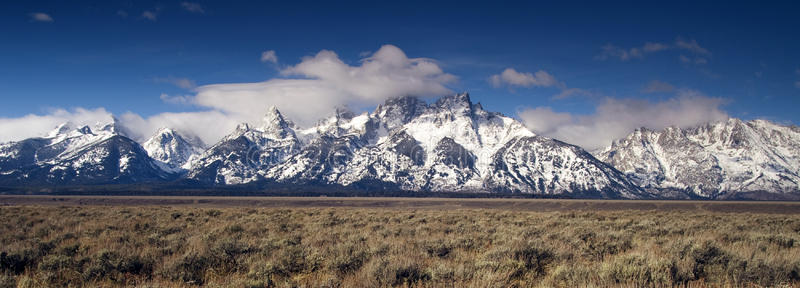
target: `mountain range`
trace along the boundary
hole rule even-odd
[[[260,123],[243,123],[217,143],[208,146],[193,136],[165,127],[140,144],[129,138],[116,121],[87,126],[64,123],[45,136],[0,144],[0,187],[45,187],[130,184],[146,186],[176,183],[206,190],[243,186],[263,190],[278,184],[296,190],[349,188],[428,192],[493,193],[559,197],[633,199],[800,199],[800,128],[775,124],[764,120],[743,121],[736,119],[685,129],[671,127],[658,131],[640,128],[606,148],[591,153],[577,146],[535,134],[515,119],[485,110],[465,93],[443,97],[430,104],[415,97],[391,98],[371,112],[358,114],[341,109],[311,127],[298,127],[273,107],[267,109]]]

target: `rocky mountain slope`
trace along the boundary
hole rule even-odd
[[[686,129],[672,127],[659,131],[639,129],[625,138],[616,141],[609,147],[597,153],[598,158],[626,173],[633,182],[663,197],[690,197],[720,199],[728,198],[799,199],[800,189],[800,128],[793,126],[782,126],[763,120],[743,121],[731,118],[727,121]]]
[[[204,153],[192,168],[189,177],[198,181],[222,184],[237,184],[258,181],[268,181],[301,185],[318,185],[335,184],[345,186],[374,185],[416,191],[448,191],[471,192],[498,191],[558,195],[582,195],[590,197],[612,197],[639,198],[649,196],[627,180],[624,175],[575,146],[535,135],[514,119],[484,110],[481,105],[472,103],[467,93],[442,98],[430,105],[413,97],[391,99],[371,113],[358,115],[342,110],[308,130],[291,127],[274,108],[268,113],[262,127],[252,128],[243,124],[233,133]]]
[[[174,176],[159,167],[139,144],[132,140],[119,134],[119,129],[115,122],[98,124],[93,127],[86,126],[76,127],[70,123],[64,123],[51,132],[45,137],[7,143],[0,145],[0,182],[4,185],[62,185],[109,184],[151,182],[167,180]]]
[[[180,173],[190,168],[192,163],[204,152],[204,144],[199,139],[193,138],[188,138],[169,128],[161,128],[150,138],[143,143],[143,147],[151,158],[155,160],[157,165],[163,170],[174,173]]]
[[[191,185],[192,189],[211,189],[222,187],[274,187],[345,189],[436,192],[495,192],[574,197],[611,198],[800,199],[800,128],[783,126],[762,120],[745,122],[735,119],[688,129],[670,128],[659,131],[640,129],[594,155],[576,146],[534,134],[513,118],[487,111],[478,103],[473,103],[467,93],[440,98],[431,104],[414,97],[391,98],[373,111],[357,114],[341,109],[310,127],[298,127],[273,107],[268,109],[260,123],[242,123],[230,134],[208,148],[194,137],[166,128],[161,129],[141,145],[128,138],[116,121],[80,127],[66,122],[44,137],[0,144],[0,186],[43,186],[117,184]]]

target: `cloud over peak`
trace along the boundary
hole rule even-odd
[[[553,111],[550,107],[525,108],[518,111],[518,116],[528,128],[538,134],[568,142],[582,147],[591,151],[610,145],[613,140],[621,138],[627,135],[637,128],[644,127],[657,130],[670,126],[686,128],[710,122],[725,120],[729,116],[720,108],[724,103],[723,99],[708,97],[699,92],[692,90],[680,90],[674,97],[663,101],[655,102],[637,99],[606,98],[597,106],[592,114],[584,115],[577,115],[570,113]]]
[[[361,59],[356,66],[345,62],[333,51],[323,50],[312,56],[305,57],[297,64],[281,71],[282,78],[277,78],[262,82],[250,83],[219,84],[200,86],[192,102],[197,105],[221,112],[242,122],[254,122],[261,118],[267,107],[275,106],[289,118],[301,125],[311,125],[323,117],[333,112],[336,107],[348,106],[358,108],[373,106],[382,102],[389,98],[410,95],[424,97],[445,95],[453,92],[445,85],[456,80],[455,76],[444,72],[435,61],[423,58],[410,58],[398,47],[391,45],[384,45],[378,51]]]

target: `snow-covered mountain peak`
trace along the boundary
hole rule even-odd
[[[735,197],[740,193],[800,193],[800,132],[791,127],[783,126],[764,120],[743,121],[734,117],[723,121],[710,123],[696,127],[682,129],[674,127],[668,127],[659,131],[638,130],[624,138],[618,140],[597,155],[601,159],[629,175],[638,185],[663,191],[679,191],[690,197],[706,197],[710,198]],[[669,197],[678,197],[674,195],[665,195]]]
[[[164,170],[170,172],[180,172],[188,168],[194,159],[203,152],[203,147],[202,143],[194,137],[188,139],[172,129],[168,128],[160,128],[151,138],[144,142],[143,146],[148,155],[155,160],[158,165]]]
[[[472,112],[473,104],[468,93],[461,93],[453,95],[441,97],[440,99],[435,102],[434,107],[454,113],[461,113],[464,115],[468,115]]]
[[[262,123],[257,129],[265,134],[265,136],[274,139],[283,139],[289,137],[293,138],[295,135],[290,122],[285,119],[281,113],[275,106],[271,106],[267,111],[262,119]]]
[[[426,113],[429,107],[426,103],[418,98],[410,96],[406,96],[402,97],[392,98],[386,100],[382,105],[378,106],[372,114],[374,118],[378,119],[381,125],[387,130],[392,130],[405,124],[421,114]]]
[[[55,128],[48,133],[46,134],[46,138],[54,138],[58,136],[59,135],[63,135],[68,133],[72,130],[73,130],[74,125],[73,123],[68,121],[60,124]]]
[[[93,135],[92,129],[87,125],[85,125],[80,127],[75,130],[76,131],[81,134],[88,135]]]

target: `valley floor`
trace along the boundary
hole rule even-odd
[[[388,198],[315,198],[16,196],[0,196],[0,287],[57,287],[110,286],[177,287],[200,285],[211,287],[516,287],[657,286],[800,286],[800,203],[788,202],[609,201],[579,200]]]

